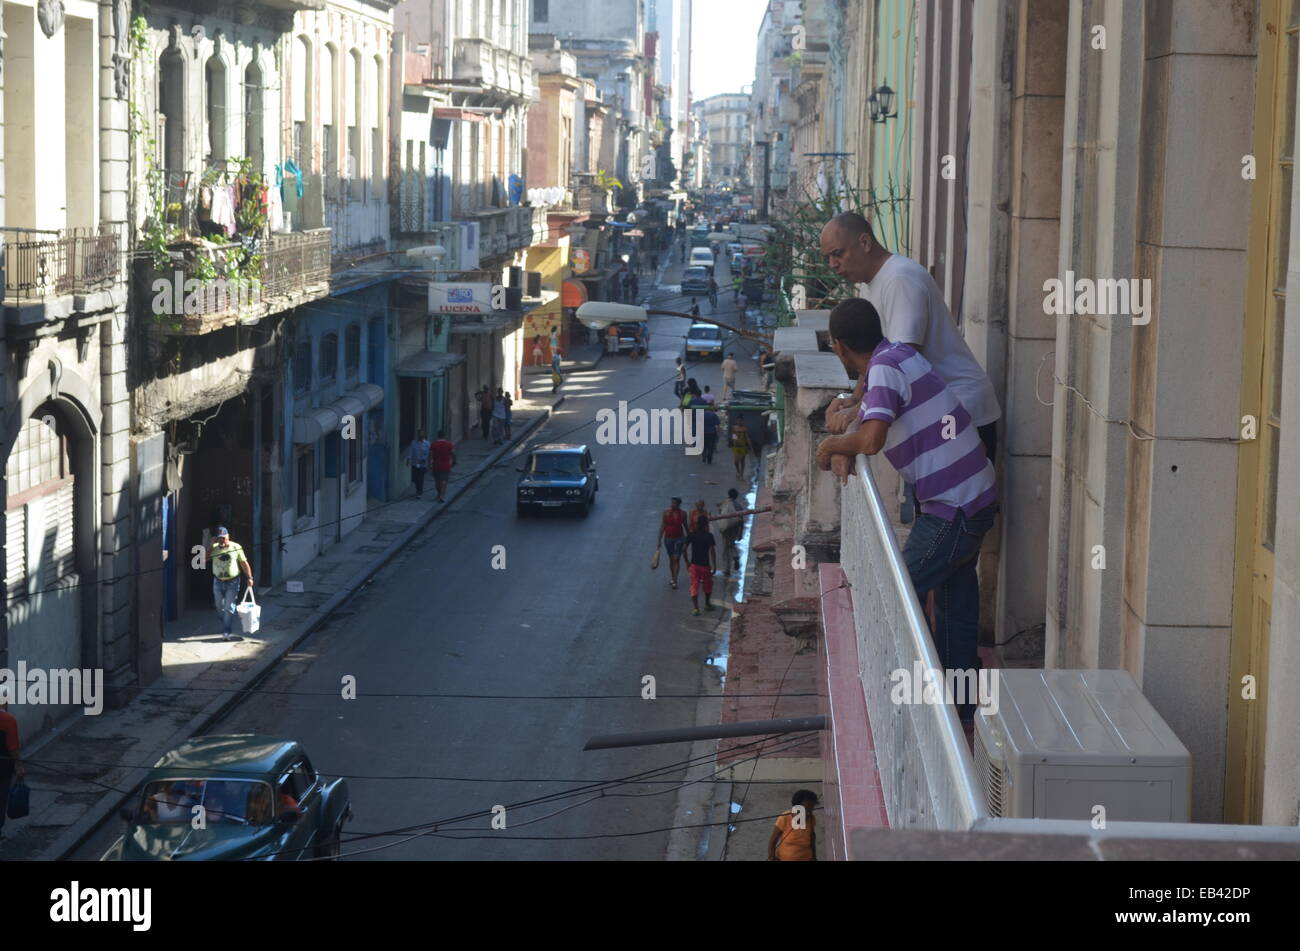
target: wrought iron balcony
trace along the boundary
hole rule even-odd
[[[118,276],[121,263],[121,242],[119,233],[110,229],[66,229],[57,231],[7,227],[0,228],[6,255],[4,303],[17,305],[59,296],[86,294],[110,288]]]
[[[153,314],[152,330],[163,334],[202,335],[239,322],[248,322],[329,295],[331,262],[331,228],[273,235],[251,243],[209,244],[179,244],[170,249],[171,271],[158,267],[147,258],[137,264],[137,297]]]

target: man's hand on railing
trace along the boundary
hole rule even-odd
[[[831,471],[840,478],[841,485],[846,485],[849,478],[854,472],[854,457],[844,454],[833,454],[831,458]]]
[[[846,408],[836,409],[834,402],[827,410],[825,416],[827,430],[834,434],[846,433],[856,417],[856,405],[850,402]]]

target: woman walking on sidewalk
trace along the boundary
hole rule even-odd
[[[750,436],[743,419],[737,418],[731,429],[731,445],[738,480],[743,480],[745,476],[746,460],[750,450]]]
[[[512,439],[512,410],[513,400],[510,392],[504,392],[505,424],[505,437],[507,440]]]
[[[494,403],[489,387],[486,383],[476,395],[478,404],[480,425],[482,437],[486,440],[491,438],[491,421]]]

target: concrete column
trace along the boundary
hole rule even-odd
[[[130,439],[131,417],[127,383],[127,291],[125,265],[129,179],[129,148],[127,100],[118,98],[113,59],[116,34],[112,0],[100,0],[97,27],[98,81],[95,87],[99,150],[99,174],[98,217],[101,228],[119,233],[123,255],[112,291],[114,310],[111,319],[99,325],[101,405],[101,484],[103,516],[101,526],[102,605],[101,649],[110,703],[126,702],[143,658],[136,656],[137,636],[153,644],[152,655],[144,664],[156,678],[160,662],[161,638],[139,629],[136,607],[142,591],[155,607],[160,603],[160,573],[141,559],[140,542],[152,536],[142,535],[138,511],[132,512],[132,486],[142,486],[133,476]],[[148,503],[157,505],[156,495]]]
[[[852,384],[838,358],[830,354],[799,352],[794,356],[796,380],[792,407],[787,400],[787,430],[797,427],[801,432],[799,443],[804,447],[798,455],[787,456],[787,465],[798,465],[802,470],[803,484],[796,503],[795,537],[798,542],[815,544],[838,538],[840,523],[840,482],[816,467],[814,454],[817,445],[826,434],[824,411],[836,394],[851,388]]]

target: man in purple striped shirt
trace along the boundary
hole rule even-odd
[[[832,470],[846,482],[857,453],[873,454],[882,450],[904,479],[915,484],[920,511],[902,553],[918,596],[923,602],[931,590],[936,591],[935,645],[945,670],[978,670],[979,588],[976,567],[983,536],[991,530],[997,510],[994,468],[969,413],[925,358],[910,345],[884,340],[879,315],[869,301],[857,299],[840,303],[830,314],[829,329],[832,349],[851,376],[864,376],[865,384],[857,431],[827,438],[817,448],[817,464],[824,470]],[[963,721],[972,719],[975,706],[967,704],[958,708]]]

